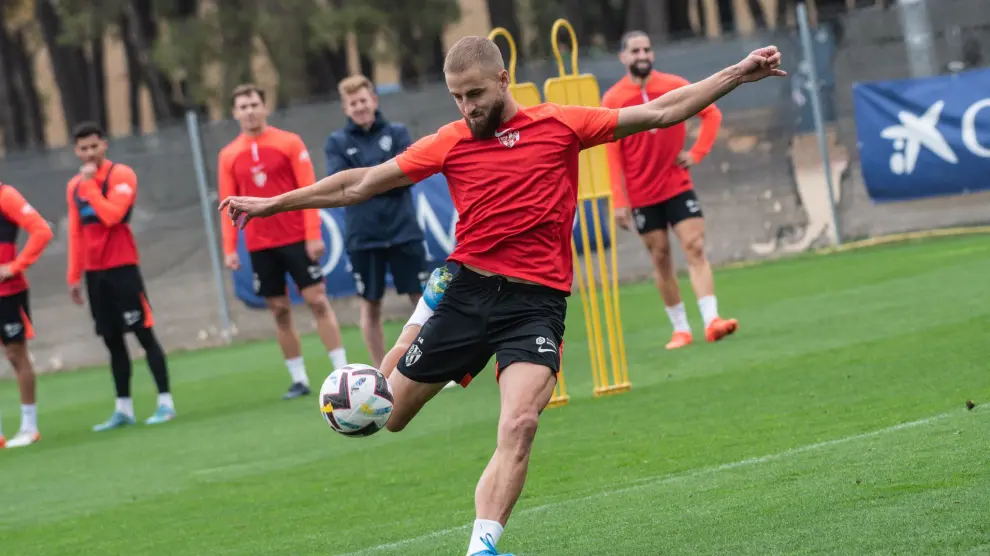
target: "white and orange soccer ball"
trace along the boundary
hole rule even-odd
[[[321,413],[330,427],[337,432],[346,436],[369,436],[384,428],[391,414],[393,406],[393,392],[386,378],[376,369],[370,366],[361,364],[348,364],[332,372],[326,379],[321,387],[319,399]]]

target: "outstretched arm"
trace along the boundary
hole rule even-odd
[[[786,72],[780,69],[781,54],[775,46],[769,46],[754,51],[744,60],[696,83],[679,88],[644,104],[622,108],[619,112],[614,138],[618,139],[642,131],[673,126],[690,118],[733,90],[741,84],[760,80],[772,76],[786,76]]]
[[[229,197],[220,202],[220,210],[226,209],[231,220],[243,227],[251,218],[264,217],[278,213],[303,209],[332,208],[353,205],[394,188],[413,183],[402,171],[394,158],[375,167],[344,170],[327,177],[310,186],[304,187],[270,198],[246,197]]]

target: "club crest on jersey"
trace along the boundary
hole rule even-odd
[[[520,137],[519,130],[509,129],[504,131],[495,133],[496,136],[502,144],[508,148],[512,148],[518,141]]]
[[[378,144],[380,149],[387,152],[391,150],[392,145],[393,141],[391,135],[384,135],[379,139]]]
[[[260,187],[264,187],[266,183],[267,179],[267,175],[264,171],[264,166],[258,165],[251,168],[253,180],[256,186]]]

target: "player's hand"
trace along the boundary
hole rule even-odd
[[[615,220],[617,225],[626,230],[630,230],[632,227],[632,219],[631,210],[628,208],[616,208],[614,212]]]
[[[80,285],[76,284],[77,285],[70,285],[69,288],[70,297],[75,304],[80,306],[84,304]]]
[[[687,169],[696,164],[696,162],[694,158],[689,151],[683,151],[678,154],[676,162],[679,167]]]
[[[246,227],[247,222],[254,218],[270,216],[276,213],[275,206],[273,198],[267,198],[236,196],[231,196],[222,200],[219,206],[220,211],[226,210],[228,216],[231,220],[235,227],[242,228]]]
[[[0,281],[4,281],[14,276],[14,273],[12,269],[10,264],[4,264],[0,266]]]
[[[774,46],[768,46],[753,51],[743,60],[734,66],[737,71],[741,83],[754,82],[769,77],[782,77],[788,74],[780,69],[781,61],[781,52]]]
[[[89,180],[93,178],[98,168],[96,164],[90,162],[82,165],[79,171],[81,176],[83,180]]]
[[[225,256],[224,263],[227,268],[235,271],[240,269],[240,264],[239,255],[236,253],[230,253]]]
[[[325,245],[322,239],[316,239],[314,240],[307,240],[305,244],[306,251],[309,257],[312,261],[317,262],[321,259],[325,251]]]

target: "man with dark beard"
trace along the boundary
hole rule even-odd
[[[672,229],[686,255],[690,277],[704,323],[706,340],[714,342],[736,331],[739,323],[734,319],[722,319],[718,312],[711,267],[706,257],[704,239],[705,227],[700,205],[692,184],[689,169],[708,154],[716,138],[721,120],[721,112],[712,104],[700,111],[701,125],[699,136],[690,150],[684,151],[686,132],[684,123],[631,136],[607,145],[616,221],[623,228],[630,229],[634,217],[637,229],[652,258],[655,270],[655,280],[673,327],[673,336],[665,348],[674,349],[693,343],[693,338],[682,299],[671,254],[667,228]],[[679,76],[657,72],[653,69],[654,55],[649,37],[641,31],[630,31],[622,38],[620,60],[627,68],[628,74],[604,94],[602,106],[620,108],[645,104],[690,83]]]
[[[560,363],[566,306],[573,279],[571,239],[576,206],[580,151],[646,130],[669,127],[686,120],[743,83],[786,74],[780,68],[781,53],[773,46],[753,51],[746,59],[705,79],[644,104],[621,109],[547,104],[524,108],[509,93],[509,77],[496,44],[485,38],[468,36],[451,46],[444,63],[445,82],[464,119],[444,126],[436,133],[422,138],[397,157],[373,167],[350,169],[334,174],[313,185],[272,197],[227,197],[219,206],[242,228],[253,219],[293,210],[350,205],[440,172],[446,176],[457,215],[457,246],[448,259],[459,266],[431,317],[415,324],[423,326],[394,369],[383,370],[393,390],[393,409],[386,426],[392,433],[403,429],[432,397],[453,379],[465,387],[494,357],[501,399],[497,446],[475,490],[476,517],[467,552],[471,556],[497,555],[496,545],[524,485],[539,416],[552,396]]]

